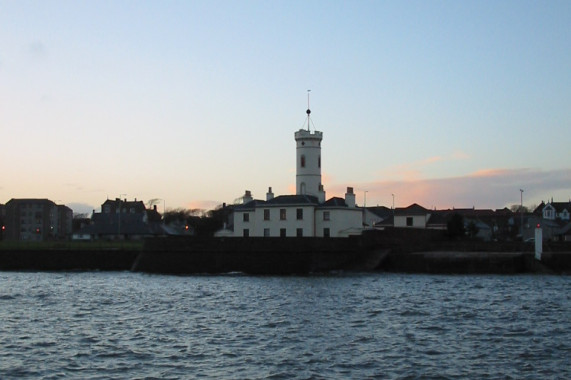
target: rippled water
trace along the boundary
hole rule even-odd
[[[156,276],[133,273],[0,273],[0,378],[79,378],[83,379],[136,378],[227,378],[241,379],[398,378],[571,379],[571,277],[543,276],[435,276],[380,274],[370,275],[338,275],[299,277],[195,276],[190,277]]]

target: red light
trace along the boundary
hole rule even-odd
[[[4,231],[5,230],[5,226],[3,225],[1,229]]]
[[[185,227],[185,230],[188,230],[189,228],[189,227],[187,224]]]
[[[536,228],[540,228],[540,224],[538,223],[536,227]]]

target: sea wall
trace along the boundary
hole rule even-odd
[[[179,237],[175,238],[162,238],[150,239],[145,242],[145,248],[134,264],[132,270],[155,273],[173,273],[180,274],[242,272],[252,274],[298,274],[333,271],[337,270],[372,271],[379,265],[381,256],[375,251],[375,247],[360,238],[334,238],[330,239],[314,238],[221,238],[217,239]]]
[[[77,250],[35,249],[25,250],[20,249],[16,250],[0,250],[0,271],[93,271],[97,270],[102,271],[123,271],[130,270],[133,264],[140,252],[135,250]]]
[[[529,273],[571,274],[571,250],[569,245],[547,244],[541,261],[535,260],[531,245],[508,243],[458,242],[442,241],[441,235],[428,233],[421,236],[412,232],[393,234],[383,232],[365,236],[364,238],[333,239],[303,238],[240,238],[202,239],[189,237],[152,239],[145,242],[145,248],[136,250],[120,249],[94,249],[78,250],[58,249],[0,250],[0,271],[137,271],[149,273],[183,274],[241,272],[255,274],[281,274],[310,273],[334,271],[364,271],[445,274],[506,274]]]

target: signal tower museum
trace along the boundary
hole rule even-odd
[[[274,196],[270,186],[264,200],[253,199],[250,191],[246,191],[243,197],[243,203],[234,208],[233,219],[233,231],[229,236],[242,237],[344,237],[361,234],[363,228],[362,209],[356,206],[353,188],[348,187],[344,198],[334,197],[327,200],[324,188],[321,181],[321,142],[324,134],[318,130],[310,131],[310,108],[307,112],[307,129],[301,129],[295,132],[296,150],[296,195]]]

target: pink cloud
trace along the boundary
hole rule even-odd
[[[454,207],[501,208],[520,202],[520,189],[524,189],[524,204],[531,206],[558,194],[565,202],[571,193],[571,169],[545,171],[534,169],[483,169],[469,175],[450,178],[381,181],[375,182],[331,185],[328,190],[327,196],[343,196],[347,185],[363,190],[357,193],[357,203],[362,204],[364,199],[364,189],[367,193],[367,205],[378,204],[391,207],[392,201],[392,194],[395,194],[395,206],[401,207],[416,203],[428,208],[450,208]]]

